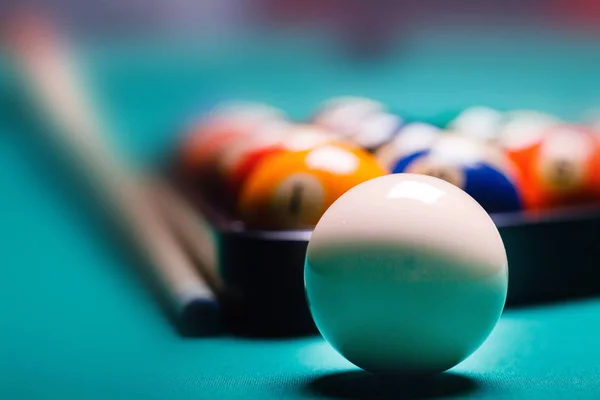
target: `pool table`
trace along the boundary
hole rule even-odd
[[[487,342],[471,357],[447,373],[432,378],[407,380],[369,375],[347,362],[318,336],[266,339],[229,336],[197,339],[181,337],[132,266],[135,262],[88,195],[80,192],[43,141],[37,140],[36,125],[29,120],[7,70],[2,68],[0,91],[0,271],[0,399],[64,399],[167,398],[171,399],[422,398],[453,397],[510,398],[600,398],[600,298],[592,297],[507,308]],[[140,163],[155,162],[171,148],[177,128],[190,113],[227,96],[261,100],[280,106],[297,118],[306,117],[322,98],[351,93],[374,97],[408,118],[442,123],[464,107],[480,103],[504,109],[535,107],[569,119],[578,119],[584,110],[600,103],[600,81],[597,77],[600,52],[593,38],[529,28],[498,32],[464,27],[450,31],[419,31],[404,39],[384,59],[355,60],[337,51],[331,44],[314,37],[249,37],[225,47],[197,43],[99,44],[80,49],[107,117],[120,135],[117,141]]]

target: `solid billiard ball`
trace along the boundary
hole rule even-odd
[[[264,134],[254,136],[240,142],[237,151],[228,151],[221,160],[217,162],[228,193],[235,198],[247,178],[261,161],[269,156],[285,152],[296,152],[305,151],[327,143],[342,143],[324,129],[313,125],[295,124],[288,125]]]
[[[418,122],[414,122],[401,127],[399,131],[393,139],[388,143],[380,147],[375,153],[375,155],[382,165],[390,171],[393,166],[398,160],[411,153],[423,150],[429,148],[441,133],[440,129],[430,124]]]
[[[383,175],[385,171],[372,155],[360,149],[340,144],[327,144],[305,151],[285,152],[269,156],[262,161],[247,178],[242,187],[238,201],[238,216],[250,227],[268,229],[308,229],[314,226],[328,206],[347,190],[364,181]]]
[[[585,126],[557,125],[545,131],[541,139],[528,149],[526,157],[519,153],[524,158],[520,160],[523,180],[523,193],[526,207],[534,210],[552,208],[567,205],[597,202],[600,189],[600,146],[597,135],[594,131]],[[515,157],[515,154],[509,152],[509,156]]]
[[[503,212],[519,210],[522,206],[519,172],[505,155],[498,149],[481,141],[454,134],[446,134],[437,138],[428,149],[414,152],[398,160],[392,167],[392,173],[413,173],[434,176],[447,181],[464,190],[479,202],[483,208],[490,212]]]
[[[323,104],[314,116],[312,117],[311,122],[319,126],[323,127],[344,137],[349,137],[355,135],[357,126],[369,116],[378,114],[384,111],[385,107],[379,102],[363,97],[346,96],[344,97],[338,97],[331,99]]]
[[[466,193],[455,186],[434,177],[410,174],[393,174],[368,181],[349,190],[330,206],[316,226],[309,242],[305,264],[305,283],[308,302],[315,322],[323,337],[344,357],[359,367],[375,373],[416,375],[442,372],[461,362],[481,345],[493,329],[503,309],[507,293],[508,277],[507,258],[502,240],[496,227],[484,209]]]
[[[502,126],[505,118],[503,113],[493,108],[481,106],[467,108],[452,121],[448,125],[447,129],[467,136],[471,138],[487,141],[491,141],[495,140]]]

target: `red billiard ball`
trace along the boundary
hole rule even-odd
[[[235,197],[248,177],[261,162],[271,156],[282,153],[299,152],[309,150],[320,145],[331,143],[344,143],[334,135],[322,128],[313,125],[291,124],[285,128],[273,133],[270,137],[256,138],[250,138],[241,145],[242,149],[235,154],[225,155],[224,160],[229,160],[226,167],[222,169],[222,176],[228,194]]]
[[[283,113],[276,109],[265,105],[253,103],[235,103],[220,106],[207,115],[190,123],[180,144],[178,157],[181,168],[188,176],[201,180],[214,178],[217,157],[226,147],[238,142],[244,138],[254,134],[265,126],[283,120]]]

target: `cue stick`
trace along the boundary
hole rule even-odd
[[[201,273],[211,288],[217,293],[222,294],[224,286],[216,267],[217,263],[216,246],[211,226],[202,215],[193,208],[186,199],[177,192],[168,182],[158,177],[154,177],[154,181],[149,186],[159,206],[163,211],[168,221],[188,251],[189,255],[201,266]]]
[[[95,113],[92,103],[86,97],[83,83],[66,45],[48,23],[37,16],[14,20],[8,37],[9,47],[36,105],[52,125],[52,138],[65,148],[98,188],[104,200],[118,212],[120,218],[150,263],[153,275],[159,279],[174,309],[180,326],[196,335],[216,333],[219,329],[219,311],[215,294],[161,217],[157,205],[153,203],[152,192],[147,185],[148,179],[137,173],[125,163],[109,140],[110,135]],[[164,184],[160,192],[168,193],[170,189]],[[196,325],[188,328],[189,323]]]

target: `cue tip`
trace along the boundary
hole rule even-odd
[[[221,335],[223,332],[223,325],[221,319],[221,310],[216,300],[212,298],[195,298],[190,300],[182,307],[178,323],[180,332],[183,336],[190,337],[212,337]]]

